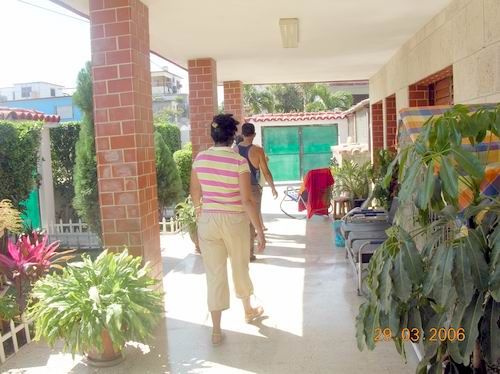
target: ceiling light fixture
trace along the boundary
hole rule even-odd
[[[297,48],[298,46],[299,37],[298,22],[299,22],[298,18],[280,18],[279,23],[281,34],[282,44],[283,48]]]

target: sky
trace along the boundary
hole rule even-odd
[[[0,13],[2,17],[0,24],[1,49],[0,66],[0,87],[6,87],[11,86],[15,83],[42,81],[63,85],[67,88],[74,88],[76,84],[76,78],[79,71],[90,58],[90,42],[89,21],[47,0],[0,0]],[[163,66],[167,66],[171,72],[186,78],[188,72],[155,55],[151,55],[151,70],[159,70]],[[182,92],[187,92],[188,84],[184,79]]]

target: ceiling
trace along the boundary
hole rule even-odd
[[[270,83],[367,79],[389,60],[396,50],[452,0],[236,0],[142,0],[149,7],[150,21],[150,42],[152,51],[184,67],[190,58],[213,57],[217,62],[218,81],[241,80],[246,83]],[[282,49],[278,23],[280,18],[299,18],[299,47],[295,49]],[[55,0],[83,13],[88,15],[88,0]]]

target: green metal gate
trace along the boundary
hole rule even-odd
[[[270,127],[263,127],[263,146],[265,151],[269,158],[269,166],[275,180],[278,181],[285,181],[300,180],[309,170],[329,166],[331,155],[331,151],[330,147],[338,144],[338,129],[336,124],[333,125],[292,126]]]

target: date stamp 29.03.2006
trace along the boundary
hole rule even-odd
[[[424,334],[422,330],[418,328],[403,328],[397,335],[389,328],[376,328],[374,332],[374,342],[389,341],[398,337],[403,341],[410,341],[416,343],[421,340],[425,340],[433,342],[441,342],[448,341],[452,342],[457,341],[461,342],[465,340],[465,332],[463,328],[430,328],[428,334]]]

